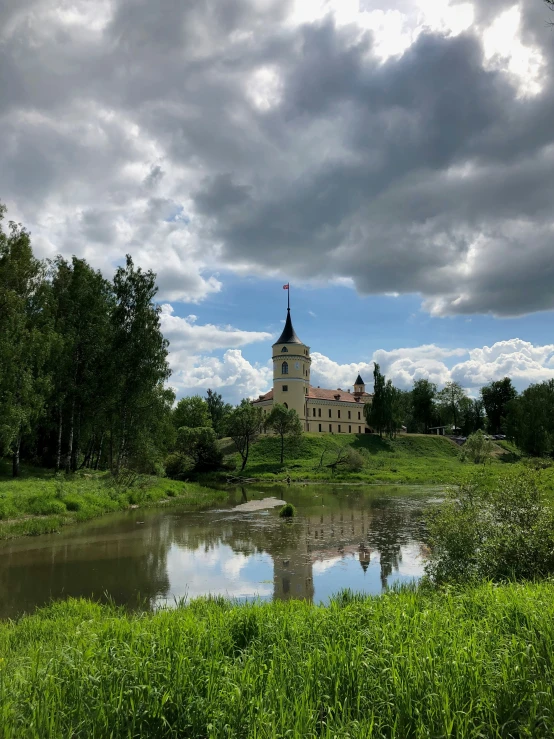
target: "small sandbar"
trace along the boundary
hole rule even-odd
[[[286,504],[286,501],[272,497],[259,500],[252,500],[236,506],[233,510],[243,512],[252,512],[278,506],[282,506]]]

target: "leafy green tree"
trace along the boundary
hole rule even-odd
[[[241,457],[242,460],[241,473],[246,466],[248,460],[250,448],[262,429],[263,421],[262,410],[253,406],[250,400],[246,399],[225,418],[225,426],[227,435],[233,439],[235,446]]]
[[[464,396],[460,402],[460,426],[463,435],[468,436],[478,430],[483,429],[485,424],[484,413],[484,406],[481,399],[474,399]]]
[[[450,423],[455,427],[459,428],[460,417],[462,409],[462,405],[466,396],[460,384],[456,382],[451,381],[446,383],[445,387],[437,393],[437,398],[443,422]]]
[[[205,472],[215,470],[221,466],[222,460],[222,454],[219,448],[214,430],[210,427],[191,428],[187,427],[181,427],[177,433],[177,449],[179,453],[191,459],[194,467],[194,472]]]
[[[426,379],[420,379],[414,381],[412,392],[412,399],[413,415],[414,421],[422,426],[425,434],[432,424],[435,411],[435,400],[437,393],[437,388],[435,384]]]
[[[506,408],[507,418],[506,425],[510,435],[521,450],[533,456],[541,456],[554,455],[554,379],[538,384],[531,385],[516,398],[509,402]]]
[[[45,369],[52,341],[52,330],[44,311],[47,287],[44,281],[44,265],[33,256],[29,233],[22,227],[10,221],[8,233],[4,232],[1,224],[5,211],[4,206],[0,205],[0,436],[0,447],[4,453],[8,452],[12,454],[13,475],[18,477],[20,469],[20,453],[22,442],[42,413],[51,380]]]
[[[398,430],[402,424],[403,418],[403,398],[402,391],[394,387],[390,379],[386,381],[384,392],[384,427],[390,439],[395,438]]]
[[[227,418],[228,415],[232,412],[233,408],[230,404],[224,402],[221,395],[209,389],[207,391],[206,401],[213,428],[219,437],[223,435]]]
[[[208,427],[212,427],[212,422],[209,410],[208,403],[199,395],[183,397],[178,402],[173,412],[173,423],[177,429],[184,427],[193,428]]]
[[[379,364],[374,363],[374,370],[373,374],[374,380],[374,388],[372,401],[364,405],[364,413],[368,425],[377,431],[381,437],[387,423],[387,414],[386,405],[387,401],[386,394],[386,383],[385,376],[381,373]]]
[[[150,433],[152,416],[159,394],[170,374],[167,358],[168,341],[164,339],[160,329],[160,307],[154,301],[157,290],[155,281],[156,277],[152,271],[144,272],[139,268],[135,268],[131,257],[127,254],[125,266],[118,267],[113,282],[115,304],[111,317],[112,352],[111,381],[113,387],[110,426],[110,467],[117,475],[128,460],[136,456],[137,450],[145,446],[145,436]]]
[[[67,471],[76,471],[81,453],[81,448],[85,448],[85,461],[90,459],[99,441],[106,414],[108,400],[111,389],[111,378],[105,374],[111,363],[111,332],[110,317],[114,304],[110,283],[81,259],[73,258],[71,264],[59,256],[55,261],[52,282],[52,308],[54,328],[58,338],[52,356],[53,396],[50,402],[56,428],[56,470],[61,467],[63,433],[66,428],[66,443],[65,466]]]
[[[412,392],[409,390],[402,390],[397,388],[398,398],[398,412],[399,424],[397,428],[400,428],[403,424],[407,429],[409,431],[413,431],[415,427],[413,412]]]
[[[275,403],[265,422],[266,428],[279,436],[281,440],[280,451],[280,461],[283,465],[284,457],[284,452],[285,438],[293,443],[299,440],[302,434],[302,425],[297,413],[294,409],[287,409],[283,404]]]
[[[510,378],[506,377],[501,380],[492,382],[488,385],[481,388],[481,395],[488,421],[488,430],[494,434],[499,434],[502,430],[503,421],[506,417],[508,404],[517,396],[517,392],[514,387]]]

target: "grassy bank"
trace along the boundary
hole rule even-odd
[[[79,737],[318,737],[497,737],[552,736],[554,732],[554,584],[497,587],[483,586],[457,594],[407,591],[370,599],[345,599],[326,608],[297,601],[235,606],[223,601],[199,601],[171,612],[130,616],[113,608],[77,601],[62,602],[18,622],[0,624],[0,736],[24,738]]]
[[[381,439],[375,435],[336,435],[332,438],[315,434],[304,434],[297,446],[288,448],[284,464],[280,464],[280,440],[275,437],[261,437],[252,447],[248,463],[242,475],[263,480],[283,479],[289,473],[292,480],[326,480],[392,484],[458,484],[471,477],[481,468],[471,463],[459,461],[459,447],[447,438],[422,435],[402,435],[393,440]],[[334,475],[327,465],[337,457],[331,449],[325,452],[326,446],[334,442],[338,446],[349,445],[359,453],[363,460],[363,469],[354,472],[339,468]],[[515,449],[497,447],[490,463],[486,467],[485,474],[494,479],[516,465],[524,465]],[[554,467],[550,467],[542,472],[545,487],[554,493]],[[233,449],[228,443],[225,448],[228,453]],[[236,454],[237,469],[240,469],[239,458]],[[323,454],[323,466],[319,465]]]
[[[36,535],[58,531],[62,527],[72,523],[85,521],[107,513],[123,510],[132,506],[150,506],[158,504],[176,502],[195,508],[207,506],[226,496],[223,492],[206,488],[191,482],[184,483],[152,476],[136,476],[123,478],[118,482],[108,473],[79,473],[67,476],[63,474],[55,475],[50,471],[23,467],[21,477],[15,480],[10,477],[7,466],[0,468],[0,540],[27,535]]]

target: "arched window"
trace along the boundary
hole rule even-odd
[[[286,361],[282,363],[282,374],[288,374],[288,364]]]
[[[286,409],[288,409],[288,405],[286,402],[283,404]]]
[[[287,347],[283,347],[282,349],[282,353],[287,353],[288,351]]]

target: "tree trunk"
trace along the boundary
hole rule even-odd
[[[79,469],[87,468],[91,466],[90,464],[92,456],[94,452],[95,440],[95,436],[93,435],[87,446],[83,461],[81,464]]]
[[[103,444],[104,436],[104,432],[102,432],[100,439],[99,447],[97,455],[95,464],[94,465],[94,469],[98,471],[99,464],[101,457]]]
[[[126,427],[127,417],[127,408],[124,409],[123,417],[122,430],[117,459],[116,466],[116,475],[119,475],[122,463],[125,444]]]
[[[63,417],[62,405],[59,406],[58,429],[57,449],[56,458],[56,472],[59,472],[61,465],[62,443]]]
[[[80,432],[81,414],[81,407],[79,404],[79,408],[77,416],[77,420],[75,436],[75,442],[73,446],[72,454],[71,459],[71,469],[74,473],[77,470],[78,460],[80,453],[80,446],[81,436]]]
[[[20,452],[21,438],[19,435],[16,440],[13,454],[12,463],[12,473],[14,478],[19,477],[20,473]]]
[[[74,428],[74,417],[75,401],[73,398],[72,402],[70,418],[70,427],[69,434],[68,447],[65,467],[68,474],[71,470],[71,465],[73,454]]]
[[[242,461],[241,472],[243,471],[247,463],[249,452],[249,443],[247,438],[246,443],[246,449],[244,455],[242,455]]]

